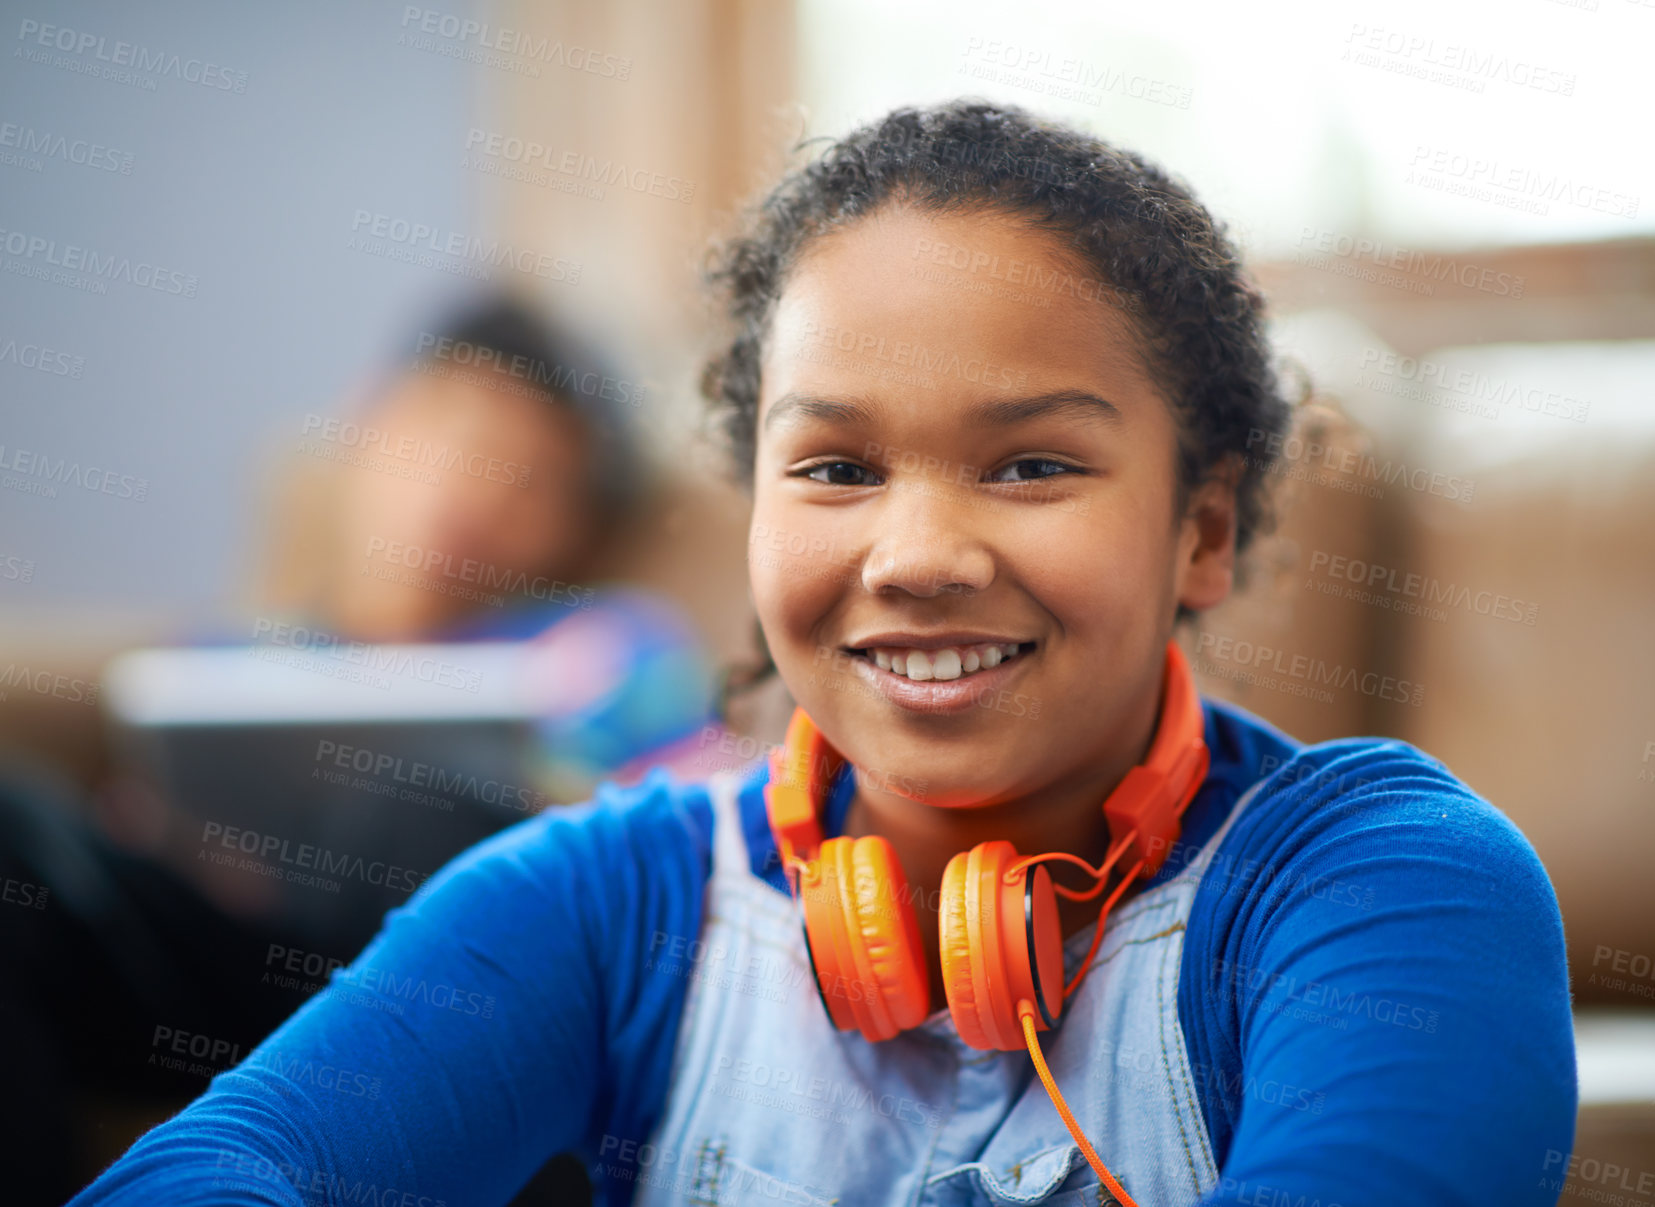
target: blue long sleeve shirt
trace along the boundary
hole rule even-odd
[[[1161,878],[1169,877],[1213,836],[1248,787],[1263,783],[1218,847],[1197,892],[1185,933],[1177,1009],[1221,1181],[1203,1207],[1393,1204],[1555,1204],[1555,1177],[1572,1147],[1576,1106],[1574,1051],[1562,925],[1554,893],[1534,850],[1513,825],[1433,759],[1403,742],[1363,737],[1304,746],[1239,708],[1210,700],[1203,703],[1212,765]],[[627,790],[604,784],[591,802],[526,819],[455,858],[396,910],[357,959],[186,1110],[143,1136],[71,1204],[374,1204],[378,1207],[453,1207],[507,1203],[552,1154],[574,1149],[588,1160],[599,1202],[627,1202],[609,1139],[648,1136],[662,1113],[686,980],[647,973],[651,956],[695,944],[711,862],[713,815],[706,787],[656,772]],[[740,809],[754,871],[785,892],[762,804],[763,764],[744,778]],[[1288,1110],[1246,1110],[1277,1087],[1317,1087],[1315,1100]],[[837,833],[854,787],[846,774],[832,793],[826,823]]]

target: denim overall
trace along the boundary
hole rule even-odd
[[[1113,1203],[1065,1127],[1025,1052],[973,1050],[959,1038],[945,1003],[919,1027],[879,1044],[834,1028],[817,994],[795,903],[753,874],[742,833],[735,773],[724,773],[708,781],[715,814],[714,861],[699,949],[694,948],[665,1109],[636,1177],[634,1204],[778,1203],[950,1207],[1015,1204],[1075,1205]],[[1183,872],[1112,910],[1090,974],[1067,1004],[1058,1029],[1039,1033],[1045,1058],[1081,1129],[1112,1174],[1143,1207],[1194,1204],[1217,1185],[1217,1170],[1178,1018],[1177,993],[1185,924],[1203,871],[1255,786]],[[1065,941],[1066,984],[1087,952],[1094,928],[1090,926]]]

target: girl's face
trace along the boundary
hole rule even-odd
[[[1205,486],[1176,514],[1176,427],[1109,287],[1064,255],[1055,237],[985,213],[936,216],[890,206],[810,244],[780,297],[762,362],[749,562],[754,601],[777,667],[794,698],[872,788],[943,806],[996,804],[1140,760],[1153,729],[1166,645],[1179,601],[1199,610],[1229,591],[1232,542],[1224,487]]]

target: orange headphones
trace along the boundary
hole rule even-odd
[[[1209,761],[1200,702],[1186,661],[1175,643],[1168,642],[1157,732],[1144,762],[1131,770],[1103,804],[1112,841],[1099,868],[1062,851],[1022,857],[1007,840],[989,841],[953,856],[944,870],[939,915],[940,957],[947,1002],[959,1035],[972,1048],[1011,1051],[1027,1046],[1049,1094],[1095,1170],[1123,1205],[1131,1203],[1080,1133],[1046,1069],[1034,1032],[1056,1027],[1065,1001],[1077,990],[1097,949],[1109,910],[1133,880],[1154,875],[1179,834],[1183,813],[1206,777]],[[772,753],[765,797],[768,819],[795,898],[801,900],[806,941],[822,1002],[837,1029],[857,1028],[870,1041],[882,1041],[922,1023],[930,1012],[929,981],[907,880],[889,840],[877,835],[823,839],[821,817],[827,792],[844,762],[802,709],[795,710],[783,749]],[[1071,984],[1062,985],[1062,933],[1055,895],[1086,901],[1102,892],[1112,869],[1125,858],[1133,862],[1102,905],[1091,949]],[[1059,859],[1081,867],[1097,882],[1086,891],[1054,886],[1042,862]]]

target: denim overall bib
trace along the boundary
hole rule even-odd
[[[633,1204],[738,1203],[928,1207],[1111,1204],[1035,1073],[1029,1053],[977,1051],[960,1040],[945,1003],[920,1026],[880,1044],[834,1028],[818,996],[794,902],[753,874],[742,832],[735,772],[708,780],[715,818],[713,874],[707,888],[701,942],[684,968],[690,978],[664,1111],[635,1180]],[[1078,1123],[1108,1169],[1143,1207],[1194,1204],[1217,1185],[1217,1170],[1178,1018],[1177,991],[1185,926],[1201,875],[1256,784],[1181,874],[1113,909],[1090,972],[1053,1031],[1040,1032],[1043,1053]],[[1065,984],[1090,948],[1093,926],[1065,942]]]

